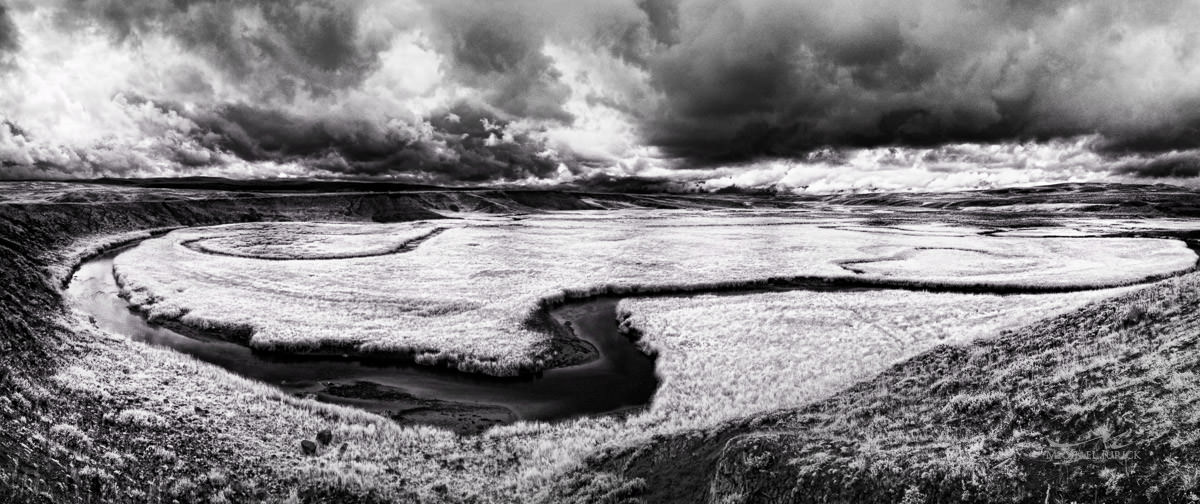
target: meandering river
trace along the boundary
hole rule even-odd
[[[388,365],[351,358],[325,357],[296,357],[256,351],[246,345],[203,332],[168,327],[147,321],[119,296],[120,289],[113,275],[112,259],[125,249],[115,250],[83,263],[66,288],[69,295],[100,327],[144,343],[167,347],[249,378],[268,383],[298,395],[312,394],[319,400],[376,411],[403,422],[439,425],[461,432],[477,432],[495,424],[521,420],[559,420],[585,415],[618,413],[648,405],[658,385],[653,359],[642,352],[617,330],[616,298],[596,298],[560,306],[550,313],[556,323],[567,326],[596,349],[599,357],[587,363],[548,370],[536,376],[521,378],[496,378],[416,365]]]
[[[299,356],[257,351],[242,343],[214,334],[181,327],[170,327],[148,321],[120,297],[120,289],[113,275],[113,258],[130,247],[111,251],[83,263],[68,283],[67,294],[101,328],[153,345],[167,347],[241,375],[279,387],[286,392],[381,413],[399,422],[440,426],[462,433],[478,433],[493,425],[522,420],[563,420],[584,415],[621,414],[648,406],[659,384],[654,361],[618,331],[615,296],[572,301],[551,310],[550,315],[559,330],[571,332],[594,348],[598,357],[586,363],[551,369],[530,377],[496,378],[433,367],[336,356]],[[847,279],[836,281],[815,279],[786,282],[780,286],[739,289],[729,295],[773,289],[802,289],[832,291],[875,289],[940,290],[951,292],[990,292],[1000,294],[1019,294],[1022,290],[1009,287],[910,285],[902,281],[893,285]],[[1183,238],[1194,251],[1200,248],[1189,233],[1179,232],[1165,237]],[[1092,289],[1066,288],[1040,289],[1040,293]]]

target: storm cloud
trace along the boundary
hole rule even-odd
[[[1144,159],[1126,161],[1119,164],[1114,168],[1117,173],[1143,178],[1154,178],[1158,179],[1179,177],[1188,178],[1200,177],[1200,153],[1192,151],[1186,152],[1173,152]]]
[[[12,54],[20,49],[20,36],[17,28],[10,17],[6,6],[0,2],[0,74],[6,73],[12,69]]]
[[[950,142],[990,142],[1101,134],[1110,150],[1145,147],[1163,149],[1195,146],[1200,139],[1195,126],[1200,114],[1200,87],[1193,79],[1200,75],[1196,2],[1079,2],[852,1],[835,4],[783,2],[732,3],[700,0],[680,6],[680,41],[652,57],[651,70],[658,88],[668,96],[666,105],[649,120],[648,139],[686,156],[739,158],[760,155],[792,155],[825,145],[932,145]]]
[[[1103,177],[1195,177],[1200,124],[1200,1],[855,0],[838,3],[772,0],[469,1],[371,0],[57,0],[0,2],[0,177],[154,175],[394,177],[442,183],[595,180],[634,177],[691,181],[740,180],[765,186],[791,180],[803,186],[871,177],[902,166],[943,182],[975,174],[979,181],[1016,182]]]

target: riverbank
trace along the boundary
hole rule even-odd
[[[1197,333],[1195,275],[1146,288],[1144,297],[1125,296],[997,338],[961,347],[938,348],[814,405],[727,422],[717,427],[657,435],[642,442],[590,451],[592,445],[561,434],[571,426],[514,425],[465,440],[444,430],[399,427],[382,417],[294,397],[163,350],[111,338],[67,313],[58,289],[71,260],[101,237],[155,228],[212,224],[258,215],[259,219],[366,219],[348,211],[341,196],[291,214],[271,209],[288,205],[278,201],[247,204],[197,201],[43,205],[17,208],[0,205],[0,248],[1,276],[15,288],[0,295],[4,344],[0,413],[7,427],[0,434],[0,500],[18,502],[271,500],[340,501],[511,501],[541,495],[551,502],[624,498],[760,501],[782,496],[840,501],[893,501],[902,496],[970,500],[1009,499],[1041,502],[1045,495],[1098,495],[1117,500],[1184,498],[1189,487],[1171,469],[1193,465],[1187,419],[1193,417],[1190,336]],[[1065,472],[1039,472],[1031,461],[1010,472],[1011,455],[1050,454],[1050,442],[1082,442],[1110,416],[1128,413],[1119,427],[1153,455],[1126,481],[1092,461],[1068,466]],[[583,467],[554,465],[554,460],[583,460]],[[581,422],[580,426],[612,425],[601,420]],[[315,453],[306,456],[302,440],[311,443]],[[1006,430],[989,431],[996,421]]]
[[[598,209],[606,200],[626,204],[633,198],[617,195],[531,195],[502,191],[308,195],[235,195],[199,191],[167,200],[154,199],[154,191],[122,196],[116,201],[72,196],[72,202],[55,202],[51,193],[0,206],[0,279],[7,287],[0,298],[0,416],[6,421],[0,439],[0,500],[16,502],[140,501],[151,495],[180,499],[219,495],[235,500],[274,496],[282,498],[295,489],[306,495],[336,496],[343,490],[296,479],[291,463],[279,464],[280,452],[264,448],[268,433],[237,430],[222,435],[221,418],[237,409],[250,416],[263,399],[309,428],[270,442],[299,458],[299,437],[312,436],[324,428],[316,424],[350,418],[369,426],[382,417],[365,417],[355,411],[293,398],[245,381],[211,374],[210,370],[165,352],[112,340],[93,327],[76,325],[60,290],[78,263],[113,245],[177,227],[272,220],[367,220],[382,213],[392,220],[399,211],[421,218],[431,212],[465,210],[537,211],[520,200],[559,207]],[[171,392],[194,402],[165,422],[189,428],[162,430],[157,427],[113,421],[156,396],[166,380],[188,385]],[[97,367],[125,376],[96,376],[67,383],[52,378],[76,373],[72,364],[95,361]],[[212,403],[223,389],[242,407]],[[202,395],[188,389],[197,385],[205,389]],[[153,429],[153,443],[147,442],[147,428]],[[245,396],[247,390],[257,390],[254,398]]]
[[[1200,416],[1200,352],[1200,274],[1191,273],[1010,332],[962,345],[940,346],[824,400],[797,409],[750,417],[709,429],[664,436],[638,447],[598,453],[548,493],[544,503],[593,502],[597,495],[618,492],[650,502],[829,502],[1186,502],[1197,490],[1197,420]],[[690,464],[663,463],[685,457]]]
[[[148,322],[123,299],[112,273],[112,259],[131,243],[85,262],[71,280],[67,289],[72,305],[101,328],[137,341],[173,349],[241,376],[279,387],[287,393],[379,413],[404,425],[430,425],[462,434],[477,434],[493,426],[521,420],[560,421],[584,415],[604,415],[646,405],[657,386],[652,360],[639,352],[617,332],[613,300],[591,299],[547,310],[553,329],[576,345],[589,347],[592,359],[582,364],[551,369],[533,376],[502,378],[465,373],[443,368],[420,365],[379,355],[366,359],[345,355],[290,355],[256,351],[244,345],[246,337],[203,331],[172,321]]]

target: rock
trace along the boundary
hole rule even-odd
[[[319,431],[316,437],[318,442],[322,445],[329,445],[332,441],[333,436],[331,431],[327,429],[322,429],[324,430]]]
[[[301,445],[302,451],[305,455],[315,455],[317,451],[317,444],[310,440],[305,439],[301,441]]]

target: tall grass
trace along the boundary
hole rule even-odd
[[[652,410],[662,409],[664,421],[693,425],[705,424],[807,402],[869,376],[894,363],[938,345],[962,343],[998,334],[1124,291],[1129,288],[1081,293],[1001,296],[995,295],[874,291],[831,293],[800,291],[732,296],[718,295],[624,299],[617,308],[624,329],[640,337],[638,344],[658,356],[657,371],[672,382],[686,384],[684,388],[666,386],[656,395]]]
[[[516,221],[488,218],[464,219],[405,253],[329,260],[268,261],[252,258],[326,258],[356,255],[355,250],[383,251],[428,233],[429,225],[252,224],[186,229],[144,243],[117,257],[114,269],[128,299],[154,317],[246,336],[254,348],[285,352],[402,353],[423,364],[451,366],[464,371],[507,376],[568,363],[573,356],[561,354],[534,322],[543,308],[569,298],[587,295],[722,289],[796,281],[796,277],[906,286],[1056,290],[1127,283],[1192,267],[1196,256],[1179,241],[1113,238],[1099,239],[1045,239],[977,237],[968,229],[914,227],[904,233],[830,229],[824,220],[776,212],[760,216],[732,213],[627,211],[538,215]]]
[[[71,400],[103,402],[131,412],[118,425],[128,429],[162,429],[162,425],[210,431],[225,464],[266,464],[312,500],[346,491],[406,502],[528,502],[588,458],[638,449],[651,439],[694,432],[757,413],[800,406],[933,346],[988,336],[1071,308],[1113,292],[1006,296],[890,291],[798,292],[624,300],[619,309],[628,332],[640,334],[642,347],[657,354],[662,384],[652,406],[625,417],[584,418],[556,424],[530,422],[495,428],[479,436],[463,437],[429,427],[404,427],[367,413],[293,397],[172,352],[121,341],[107,343],[58,373],[56,382]],[[731,285],[786,273],[852,277],[837,261],[889,257],[899,250],[930,246],[975,248],[1042,265],[1017,275],[1011,286],[1122,282],[1190,266],[1194,256],[1174,242],[1122,240],[983,240],[954,236],[919,236],[822,229],[815,223],[789,223],[779,216],[759,219],[679,214],[670,219],[633,212],[612,214],[554,215],[514,222],[496,219],[469,221],[405,254],[344,260],[280,262],[207,255],[177,245],[187,239],[221,235],[219,229],[186,230],[145,244],[118,258],[128,292],[158,316],[178,315],[192,323],[247,324],[259,338],[271,323],[289,322],[308,329],[378,330],[378,338],[404,337],[407,323],[431,333],[409,335],[433,353],[462,347],[499,358],[509,338],[527,330],[528,314],[551,301],[601,289],[641,289],[647,286]],[[940,274],[942,264],[926,264],[922,276],[895,276],[899,280],[983,283],[1002,281],[1008,263],[956,278]],[[165,482],[181,496],[226,495],[209,477]],[[475,302],[469,310],[414,312],[394,308],[429,298]],[[298,443],[328,428],[335,441],[312,456],[302,455]],[[597,488],[598,499],[636,492],[639,485],[600,477],[616,489]],[[1127,272],[1119,268],[1143,264],[1140,254],[1158,255],[1163,263]],[[947,407],[970,408],[977,400],[966,396]],[[1092,266],[1061,264],[1063,253]],[[463,333],[444,330],[459,321],[466,324]],[[530,347],[515,345],[518,357]]]
[[[758,413],[797,406],[831,394],[852,381],[878,372],[893,362],[935,346],[991,335],[1039,317],[1048,316],[1112,293],[1006,296],[888,291],[842,293],[797,291],[739,296],[633,299],[623,301],[619,308],[626,327],[640,334],[640,345],[656,353],[662,384],[649,408],[623,417],[583,418],[554,424],[530,422],[495,428],[479,436],[464,437],[429,427],[403,427],[369,413],[290,397],[273,388],[232,375],[174,352],[125,342],[111,344],[59,373],[55,383],[79,396],[118,405],[134,397],[140,398],[112,420],[125,428],[158,430],[184,424],[190,428],[217,429],[238,447],[229,457],[263,458],[302,487],[314,485],[354,492],[371,492],[400,500],[526,502],[591,454],[625,450],[659,436],[708,427]],[[310,458],[301,454],[299,442],[326,428],[333,433],[334,442]]]
[[[409,244],[430,237],[441,229],[428,225],[415,225],[411,223],[385,224],[287,222],[258,224],[241,224],[228,227],[216,236],[203,237],[180,243],[202,253],[271,260],[299,260],[340,259],[375,256],[404,251]]]

